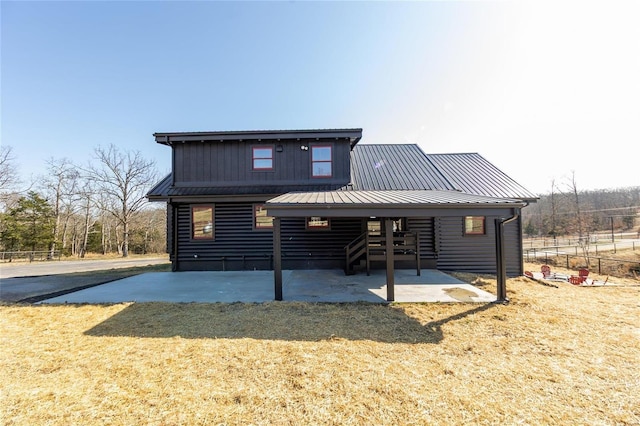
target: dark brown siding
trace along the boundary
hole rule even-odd
[[[275,184],[287,184],[298,185],[305,182],[317,184],[347,184],[350,179],[350,147],[348,142],[342,141],[325,142],[304,140],[298,141],[258,141],[192,142],[180,144],[173,146],[175,186],[219,186]],[[315,144],[333,145],[333,178],[311,178],[311,150],[303,150],[300,146],[309,147]],[[274,169],[267,171],[253,171],[252,166],[252,150],[254,146],[272,146],[274,150]],[[279,153],[277,146],[283,147]]]
[[[439,217],[438,235],[439,245],[437,268],[444,270],[466,271],[477,273],[496,274],[495,217],[486,217],[485,228],[486,226],[486,235],[463,235],[463,217]],[[519,248],[519,240],[517,235],[520,231],[520,221],[515,221],[505,225],[505,251],[508,276],[516,276],[522,274],[521,267],[521,252]]]

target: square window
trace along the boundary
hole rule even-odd
[[[267,215],[267,211],[263,204],[255,204],[254,207],[254,229],[273,229],[273,217]]]
[[[308,217],[306,223],[307,229],[312,230],[319,230],[323,229],[328,230],[330,229],[330,222],[329,218],[325,217]]]
[[[213,206],[192,206],[191,211],[192,235],[192,239],[199,240],[210,240],[214,239],[214,225]]]
[[[312,173],[312,177],[332,177],[332,146],[312,146],[311,149]]]
[[[485,235],[485,217],[477,216],[465,216],[465,226],[464,231],[465,235]]]
[[[253,170],[273,170],[273,147],[252,147],[252,164]]]

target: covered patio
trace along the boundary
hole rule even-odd
[[[273,198],[265,203],[268,215],[273,217],[274,283],[275,300],[283,300],[282,238],[281,218],[292,217],[318,217],[331,218],[340,217],[381,218],[384,223],[384,233],[382,241],[383,255],[386,267],[385,281],[386,301],[396,301],[396,283],[395,256],[397,239],[394,239],[393,222],[395,218],[439,216],[495,216],[495,240],[497,288],[497,301],[506,301],[506,264],[504,256],[504,224],[517,219],[521,208],[527,204],[520,200],[468,194],[452,191],[414,190],[354,191],[344,191],[330,191],[289,193]],[[416,261],[416,280],[421,273],[419,252]]]
[[[39,303],[50,304],[81,303],[167,302],[174,303],[263,303],[273,301],[273,271],[185,271],[181,272],[158,272],[142,274],[47,299]],[[352,303],[356,302],[387,303],[386,271],[374,270],[370,276],[363,274],[345,276],[343,270],[281,270],[283,299],[290,302]],[[415,270],[395,270],[394,276],[396,301],[417,303],[436,302],[466,302],[489,303],[496,300],[495,295],[439,271],[425,269],[418,277]]]

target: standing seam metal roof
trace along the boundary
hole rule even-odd
[[[341,188],[330,188],[313,185],[301,185],[294,189],[289,186],[271,185],[256,187],[227,187],[215,185],[196,188],[171,188],[171,174],[157,184],[148,194],[149,199],[165,199],[170,196],[183,196],[192,195],[205,196],[259,193],[263,194],[268,193],[273,194],[289,192],[293,190],[302,191],[342,190],[349,191],[420,190],[453,191],[498,198],[520,199],[529,201],[536,200],[538,197],[520,185],[477,153],[449,154],[425,154],[416,144],[359,144],[354,147],[351,153],[351,184]]]

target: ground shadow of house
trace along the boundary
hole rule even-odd
[[[191,339],[245,339],[296,341],[317,341],[339,339],[354,341],[373,341],[385,343],[399,343],[416,344],[425,343],[436,344],[443,340],[442,325],[491,309],[496,305],[492,303],[480,305],[463,305],[468,308],[454,315],[445,316],[424,324],[396,306],[371,303],[288,303],[245,304],[241,303],[190,304],[152,303],[132,304],[116,314],[86,331],[86,335],[98,337],[180,338]]]

